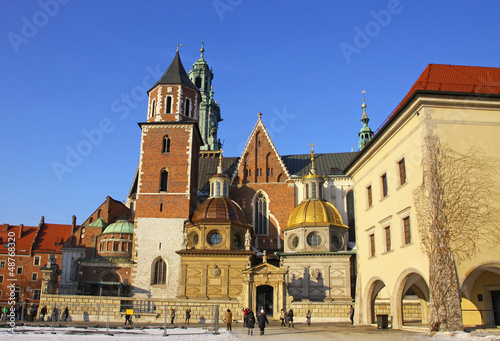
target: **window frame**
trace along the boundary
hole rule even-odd
[[[403,237],[403,245],[410,245],[412,242],[411,229],[411,225],[410,216],[407,216],[401,219],[402,223]],[[408,229],[405,223],[406,220],[408,223]]]
[[[388,188],[387,173],[383,173],[380,177],[381,181],[381,189],[382,199],[388,197]]]
[[[256,236],[269,236],[269,201],[266,195],[262,192],[258,192],[255,197],[254,202],[254,216],[253,214],[254,222],[254,230]]]
[[[397,161],[397,165],[399,178],[399,186],[401,186],[407,183],[408,179],[407,180],[406,168],[405,159],[404,157]]]
[[[373,207],[373,189],[371,184],[367,185],[369,186],[366,186],[367,205],[367,208],[369,208]]]
[[[22,266],[18,266],[17,268],[16,266],[16,274],[18,275],[22,275],[23,273],[23,268]]]
[[[152,281],[152,285],[166,285],[167,267],[166,262],[163,258],[159,257],[154,261],[153,266]]]
[[[165,112],[166,114],[170,114],[172,111],[172,102],[173,100],[171,95],[167,95],[165,99]]]
[[[371,233],[368,235],[369,239],[369,258],[372,258],[376,256],[376,250],[375,237],[375,233]]]
[[[38,279],[38,273],[34,272],[33,271],[31,281],[38,281],[39,277]]]
[[[41,262],[41,256],[34,256],[33,261],[33,266],[40,266]]]
[[[389,225],[385,227],[384,228],[385,247],[385,252],[388,252],[392,250],[391,230],[391,226]]]

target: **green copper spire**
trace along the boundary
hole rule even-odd
[[[359,138],[359,150],[363,149],[366,144],[370,141],[374,134],[370,127],[368,126],[369,120],[368,115],[367,117],[366,109],[367,105],[365,104],[365,100],[364,98],[362,99],[363,103],[361,107],[363,110],[361,121],[363,124],[363,126],[358,134]],[[366,92],[364,91],[364,89],[362,93]]]
[[[221,144],[217,137],[218,123],[223,120],[220,115],[220,109],[218,104],[213,97],[214,93],[212,85],[213,73],[204,59],[204,44],[202,41],[202,46],[200,50],[201,54],[199,59],[194,63],[189,73],[189,77],[201,94],[201,100],[199,110],[199,126],[204,145],[199,149],[204,150],[221,150]]]

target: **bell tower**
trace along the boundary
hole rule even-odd
[[[164,74],[149,91],[148,109],[145,122],[139,124],[142,131],[141,138],[141,146],[135,204],[135,218],[133,258],[134,264],[131,278],[135,295],[145,295],[151,297],[174,297],[177,291],[180,269],[180,257],[174,252],[180,249],[183,241],[184,225],[196,207],[197,201],[199,150],[203,143],[198,126],[200,92],[190,80],[183,66],[177,49],[174,59]]]
[[[201,150],[221,150],[221,144],[217,136],[218,124],[222,119],[220,113],[220,108],[218,104],[214,99],[214,93],[212,83],[213,77],[213,73],[204,59],[204,46],[202,42],[201,54],[200,58],[194,63],[189,73],[189,78],[194,84],[196,88],[200,91],[201,97],[199,108],[199,126],[204,145],[201,148]]]

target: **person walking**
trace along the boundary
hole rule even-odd
[[[285,326],[286,327],[285,321],[286,317],[286,313],[285,313],[284,309],[281,309],[280,316],[281,325],[280,325],[281,327]]]
[[[288,314],[288,326],[294,328],[294,320],[293,322],[294,313],[292,309],[289,309],[287,316]]]
[[[31,321],[34,322],[36,318],[38,307],[38,305],[32,304],[31,317]]]
[[[189,308],[188,307],[185,311],[185,323],[189,325],[189,323],[191,315],[191,309]]]
[[[69,308],[67,307],[66,306],[63,312],[62,320],[65,321],[67,321],[69,317]]]
[[[250,309],[249,308],[246,314],[245,313],[244,321],[244,325],[248,328],[247,333],[247,335],[253,335],[253,330],[255,325],[256,319],[255,321],[255,316],[252,310]]]
[[[348,314],[349,318],[351,321],[351,325],[355,324],[354,323],[354,309],[352,305],[350,305],[350,309]]]
[[[267,317],[263,309],[261,311],[257,318],[260,331],[260,335],[264,335],[265,327],[266,323],[269,324]]]
[[[173,308],[171,308],[170,316],[171,320],[171,324],[174,324],[175,316],[175,309]]]
[[[132,325],[133,321],[132,323],[132,315],[128,314],[128,311],[125,316],[125,324],[126,326],[128,322],[129,325]]]
[[[311,320],[312,314],[310,310],[308,309],[307,313],[306,314],[306,321],[308,325],[311,325]]]
[[[227,309],[225,317],[226,329],[229,331],[233,330],[232,329],[232,325],[231,327],[232,321],[232,313],[230,309]]]
[[[40,312],[40,317],[41,321],[44,321],[45,316],[47,313],[47,307],[46,305],[44,306],[43,307]]]

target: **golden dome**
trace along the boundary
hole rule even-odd
[[[300,226],[315,226],[334,225],[347,228],[343,223],[341,215],[335,207],[327,201],[318,199],[313,199],[304,201],[294,208],[288,220],[287,229]]]
[[[245,218],[243,211],[237,203],[226,197],[213,197],[206,200],[200,204],[194,213],[191,219],[192,223],[196,225],[201,224],[230,224],[232,223],[244,226],[249,226]]]

